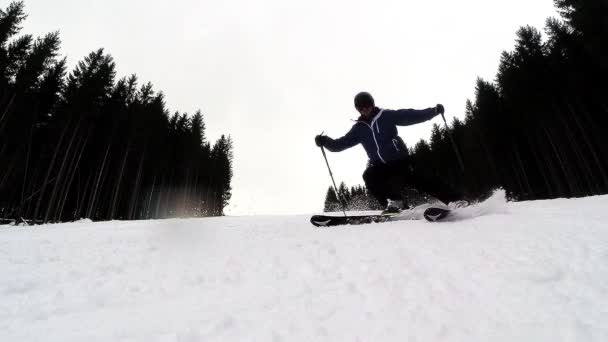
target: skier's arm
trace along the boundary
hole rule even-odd
[[[421,110],[409,109],[404,109],[396,110],[392,113],[392,117],[395,124],[401,126],[405,126],[412,125],[424,122],[430,120],[438,114],[436,107],[432,107],[425,109]]]
[[[357,135],[355,131],[357,127],[354,127],[342,137],[337,139],[333,139],[324,135],[322,141],[322,146],[323,146],[332,152],[339,152],[345,150],[354,146],[358,144],[359,140]]]

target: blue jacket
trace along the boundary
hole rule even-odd
[[[431,119],[437,115],[435,107],[421,110],[407,109],[396,110],[382,109],[368,122],[364,118],[360,117],[352,127],[343,137],[336,139],[332,139],[328,137],[324,146],[330,151],[335,152],[339,152],[352,147],[360,143],[362,144],[372,164],[387,163],[407,158],[408,154],[406,147],[403,141],[398,135],[397,126],[407,126],[423,122]]]

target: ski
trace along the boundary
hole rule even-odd
[[[385,222],[390,219],[391,216],[387,215],[382,215],[379,214],[375,215],[362,215],[340,216],[319,215],[315,215],[311,217],[310,221],[314,226],[321,227],[325,227],[343,225],[355,225],[373,223]]]
[[[413,210],[405,210],[399,213],[383,214],[357,215],[342,216],[320,215],[315,215],[311,217],[310,222],[315,226],[320,227],[324,227],[344,225],[357,225],[373,223],[391,222],[405,220],[418,220],[422,218],[420,212]]]
[[[445,208],[433,207],[429,207],[424,211],[423,215],[426,220],[430,222],[436,222],[442,220],[450,215],[452,211],[449,209]]]
[[[430,222],[437,222],[444,219],[454,212],[450,209],[432,206],[431,207],[422,208],[418,207],[417,210],[405,210],[398,214],[384,214],[356,215],[341,216],[323,215],[313,215],[309,221],[316,227],[327,227],[345,225],[358,225],[374,223],[392,222],[406,220],[418,220],[423,218]]]

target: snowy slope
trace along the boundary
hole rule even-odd
[[[410,221],[326,229],[313,228],[305,216],[234,217],[133,222],[76,223],[35,227],[0,227],[0,341],[440,341],[608,341],[608,196],[579,199],[510,203],[494,200],[461,213],[466,219],[441,223]]]

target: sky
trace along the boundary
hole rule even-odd
[[[63,55],[67,56],[70,69],[88,53],[102,47],[115,58],[119,77],[136,73],[141,81],[151,81],[157,90],[163,90],[170,111],[193,113],[200,108],[205,116],[208,138],[214,142],[222,134],[230,134],[234,141],[234,170],[232,198],[226,211],[228,215],[308,213],[322,211],[326,190],[332,184],[320,150],[314,143],[314,137],[322,132],[336,139],[347,132],[358,115],[353,105],[353,96],[362,90],[372,93],[379,107],[393,109],[408,108],[423,109],[442,103],[446,109],[446,119],[463,118],[466,100],[473,99],[476,78],[494,80],[501,52],[514,48],[516,30],[526,24],[542,30],[547,17],[557,16],[552,0],[378,0],[368,1],[346,0],[255,0],[181,0],[177,1],[121,0],[26,0],[28,16],[22,32],[37,35],[60,30]],[[367,158],[361,145],[340,153],[327,153],[337,183],[343,181],[350,186],[361,184]],[[423,124],[399,128],[400,135],[409,146],[429,137],[432,124],[443,124],[439,117]]]

